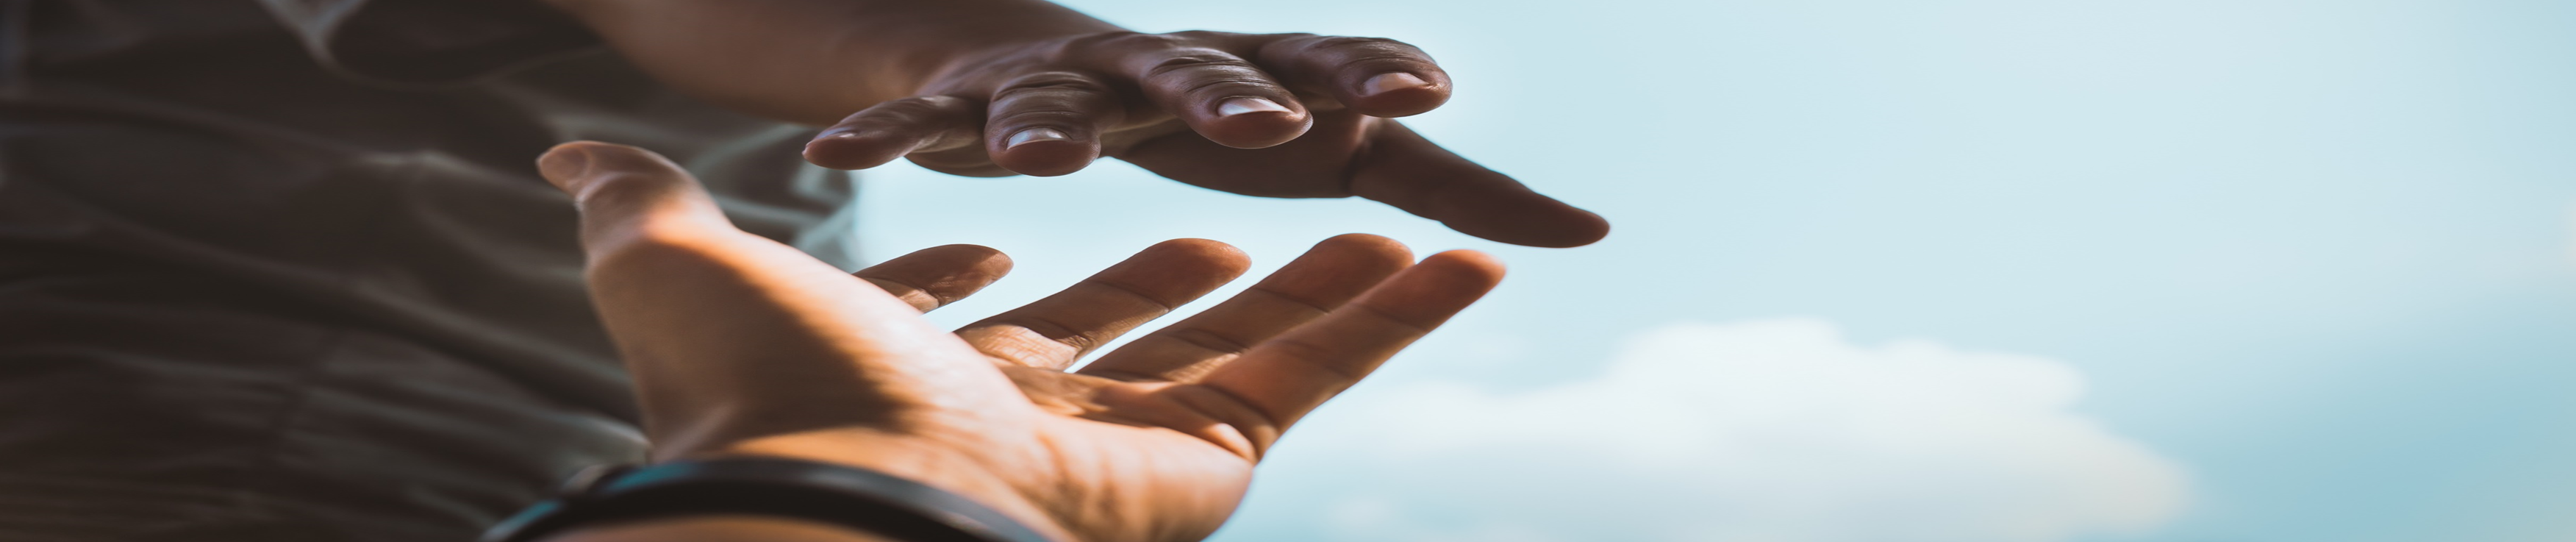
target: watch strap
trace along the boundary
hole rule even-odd
[[[995,510],[966,497],[881,472],[842,465],[792,459],[741,457],[676,461],[644,466],[603,466],[587,469],[566,480],[555,498],[533,505],[485,532],[482,542],[530,542],[573,526],[614,521],[689,515],[742,514],[787,517],[843,525],[904,542],[1050,542],[1049,538]]]

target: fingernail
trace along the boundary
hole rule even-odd
[[[588,150],[585,146],[572,146],[570,147],[557,147],[541,156],[537,164],[542,176],[551,183],[561,188],[586,173],[591,161]]]
[[[1036,141],[1056,141],[1067,140],[1071,138],[1063,132],[1052,128],[1032,128],[1012,134],[1006,141],[1006,148],[1014,148],[1023,144]]]
[[[1428,82],[1412,74],[1404,72],[1391,72],[1374,76],[1363,83],[1363,95],[1375,95],[1396,90],[1429,86]]]
[[[844,131],[819,134],[814,138],[808,141],[805,147],[805,152],[812,152],[817,145],[823,144],[827,141],[856,139],[861,135],[856,132]]]
[[[1267,99],[1255,97],[1239,97],[1226,100],[1219,105],[1217,111],[1220,116],[1230,116],[1247,113],[1262,112],[1290,112],[1291,110],[1278,103]]]

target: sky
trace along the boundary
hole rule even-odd
[[[1436,141],[1613,221],[1612,236],[1588,248],[1536,249],[1486,243],[1364,200],[1256,200],[1171,183],[1112,160],[1059,178],[966,179],[895,165],[867,173],[860,227],[873,259],[952,242],[995,246],[1019,262],[1012,278],[932,318],[955,326],[1038,297],[1161,239],[1203,236],[1244,247],[1264,273],[1334,233],[1377,232],[1428,252],[1465,247],[1496,253],[1513,271],[1498,291],[1287,435],[1221,540],[1924,542],[2564,541],[2576,536],[2576,345],[2576,3],[2502,0],[1804,1],[1070,0],[1066,4],[1137,30],[1299,31],[1400,38],[1430,51],[1456,78],[1455,100],[1406,122]]]

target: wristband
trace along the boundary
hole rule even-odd
[[[1047,537],[966,497],[877,471],[825,463],[777,458],[726,458],[677,461],[646,466],[619,465],[590,467],[566,480],[554,498],[531,506],[485,532],[481,542],[531,542],[576,526],[615,521],[705,514],[747,514],[795,518],[836,524],[904,542],[1051,542]]]

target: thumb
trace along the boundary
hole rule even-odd
[[[1350,187],[1354,195],[1379,201],[1423,217],[1437,220],[1460,232],[1495,241],[1530,246],[1562,248],[1587,245],[1607,236],[1610,226],[1602,217],[1536,192],[1508,176],[1483,167],[1432,142],[1395,121],[1385,121],[1373,141],[1373,149],[1355,165]]]
[[[640,237],[681,234],[692,231],[705,233],[736,232],[709,194],[689,173],[660,155],[635,147],[589,141],[576,141],[555,146],[536,161],[542,177],[572,197],[579,209],[583,243],[594,259],[607,251],[627,246]]]
[[[578,141],[556,147],[537,161],[542,176],[574,197],[581,214],[582,242],[588,254],[587,282],[601,321],[627,364],[644,407],[646,429],[658,449],[686,451],[754,437],[825,427],[878,423],[924,406],[968,413],[1019,395],[972,347],[921,319],[917,309],[870,284],[793,248],[734,228],[697,181],[669,160],[634,147]]]

